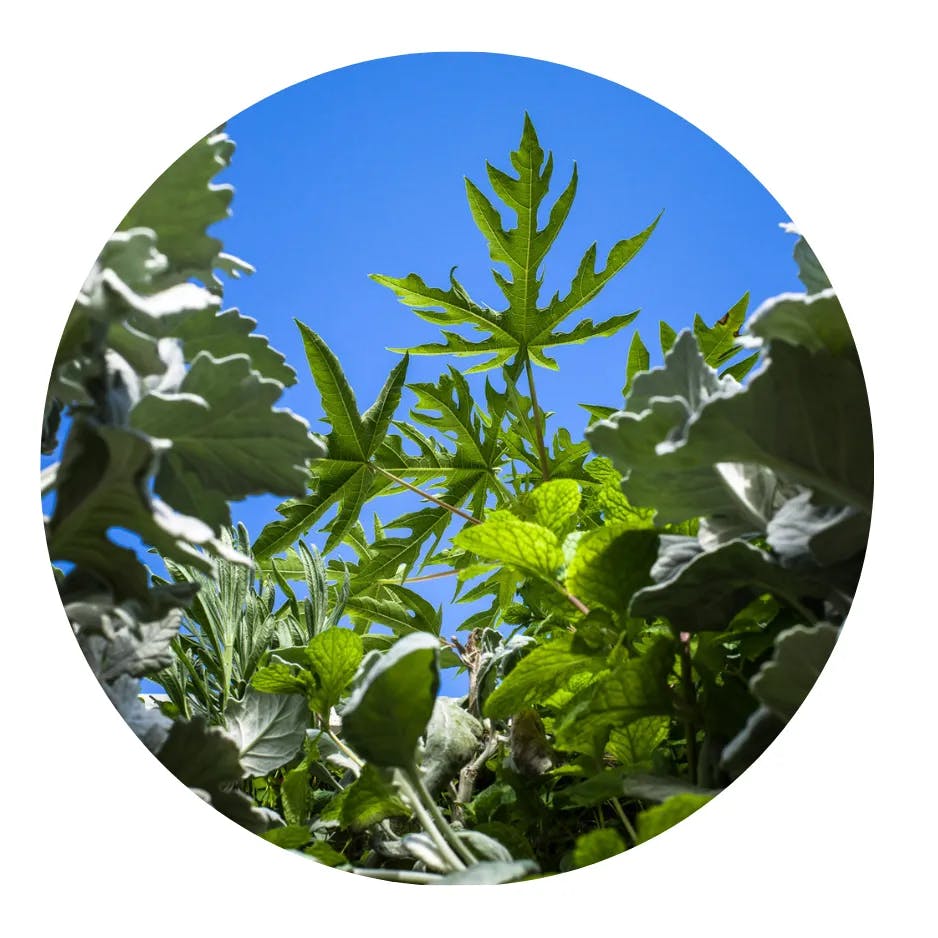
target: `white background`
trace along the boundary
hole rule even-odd
[[[751,2],[574,4],[390,2],[373,11],[363,3],[82,3],[19,5],[5,13],[2,60],[5,107],[0,190],[4,375],[2,655],[4,917],[16,935],[50,935],[59,927],[106,936],[264,930],[267,934],[402,928],[412,935],[557,934],[568,929],[653,930],[659,935],[934,934],[927,892],[934,882],[936,620],[928,537],[935,521],[934,418],[935,262],[935,66],[925,3]],[[288,85],[342,65],[386,55],[428,51],[489,51],[527,55],[581,68],[644,93],[697,125],[744,163],[801,225],[838,289],[857,339],[869,386],[876,445],[876,508],[867,564],[847,629],[816,688],[781,739],[725,796],[652,843],[591,869],[533,883],[451,892],[366,881],[322,868],[263,843],[199,803],[136,742],[96,685],[68,629],[53,587],[42,535],[37,473],[42,401],[54,350],[75,293],[105,238],[149,182],[208,128]]]

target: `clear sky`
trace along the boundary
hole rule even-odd
[[[794,239],[778,228],[789,217],[760,183],[704,133],[661,106],[614,83],[569,68],[518,57],[470,53],[436,53],[383,59],[342,69],[286,89],[232,118],[225,129],[238,145],[230,168],[220,178],[235,186],[232,217],[214,228],[227,250],[256,266],[256,275],[226,284],[225,303],[258,320],[258,328],[298,371],[299,381],[281,400],[324,433],[318,395],[308,371],[294,316],[321,334],[340,359],[362,409],[370,404],[398,356],[386,349],[438,340],[438,328],[414,315],[367,275],[419,273],[430,285],[445,286],[451,266],[472,297],[500,309],[502,299],[492,279],[486,243],[474,225],[465,199],[464,175],[493,197],[485,175],[485,161],[509,170],[509,152],[518,146],[525,112],[531,115],[543,149],[553,151],[555,166],[549,205],[564,188],[575,160],[579,171],[578,193],[567,222],[545,264],[545,296],[566,288],[587,246],[597,240],[600,260],[617,240],[640,232],[664,209],[659,226],[641,253],[582,314],[597,320],[641,308],[635,325],[654,354],[660,318],[680,330],[699,312],[709,325],[749,290],[753,309],[766,297],[800,287],[791,258]],[[556,350],[559,372],[537,371],[538,393],[543,407],[556,413],[549,426],[567,426],[578,439],[587,422],[578,402],[619,405],[631,326],[614,337]],[[234,505],[234,518],[244,522],[254,539],[280,499],[263,497]],[[452,359],[412,357],[408,380],[433,380]],[[448,604],[453,582],[440,580],[421,589],[432,602]],[[444,633],[449,635],[468,610],[444,611]],[[392,500],[381,501],[387,519],[405,510]],[[325,538],[313,532],[308,539],[321,545]]]

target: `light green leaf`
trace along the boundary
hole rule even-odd
[[[606,654],[585,648],[574,647],[572,635],[561,635],[538,646],[518,662],[486,701],[484,715],[494,719],[506,718],[524,708],[544,701],[557,691],[565,687],[580,673],[596,674],[606,668]]]
[[[579,485],[575,480],[559,478],[541,483],[533,490],[520,498],[518,503],[519,515],[523,520],[529,520],[551,531],[561,540],[575,525],[575,521],[581,502],[581,494]]]
[[[637,330],[633,335],[628,354],[626,373],[626,381],[622,391],[623,398],[627,397],[635,375],[649,368],[650,360],[649,352]]]
[[[289,761],[301,747],[306,736],[308,713],[305,701],[297,696],[267,694],[248,689],[243,700],[231,703],[225,715],[225,730],[237,744],[244,776],[263,776]]]
[[[416,632],[399,639],[387,652],[377,658],[366,657],[350,696],[342,711],[343,734],[354,750],[366,760],[382,767],[411,767],[414,763],[417,744],[430,718],[439,684],[437,665],[438,640],[424,633]]]
[[[588,606],[601,606],[615,613],[624,613],[634,593],[652,582],[650,572],[658,553],[658,533],[652,529],[636,530],[622,523],[607,523],[603,527],[587,532],[579,539],[574,557],[566,571],[566,588]]]
[[[165,558],[209,572],[214,568],[208,556],[195,550],[196,545],[228,559],[247,561],[216,538],[211,528],[198,518],[181,515],[150,496],[146,485],[156,470],[159,454],[165,451],[165,443],[150,439],[134,430],[96,425],[79,417],[72,426],[58,471],[55,509],[47,527],[47,542],[52,560],[70,561],[112,586],[117,600],[146,595],[148,574],[132,550],[116,546],[106,535],[111,527],[126,528],[140,535],[144,542],[156,547]]]
[[[319,686],[314,696],[319,712],[327,715],[330,709],[338,703],[348,683],[356,673],[364,654],[361,637],[348,629],[335,627],[326,630],[314,636],[307,647],[307,651],[311,665],[319,681]]]
[[[312,838],[309,827],[298,825],[288,825],[283,827],[273,828],[262,834],[263,839],[284,849],[298,849],[309,843]]]
[[[522,521],[507,511],[499,510],[489,514],[483,523],[466,527],[453,538],[454,545],[488,560],[495,561],[512,567],[525,575],[553,580],[563,563],[563,554],[557,537],[551,530],[534,523]]]
[[[234,275],[241,271],[250,272],[253,268],[223,253],[221,241],[205,233],[210,226],[228,217],[233,188],[228,184],[211,183],[212,178],[228,166],[234,150],[234,143],[226,134],[216,131],[198,142],[171,165],[140,198],[120,224],[119,229],[150,228],[158,233],[160,251],[169,258],[173,274],[179,282],[197,276],[205,285],[220,291],[220,282],[214,273],[217,268]]]
[[[647,841],[684,820],[712,799],[713,795],[683,794],[677,794],[667,799],[661,804],[643,811],[637,816],[636,825],[638,836],[638,843],[643,843]]]
[[[482,723],[451,697],[437,697],[425,733],[425,739],[421,751],[419,766],[428,790],[434,793],[438,792],[452,779],[456,777],[462,767],[468,763],[477,751],[483,732]]]
[[[176,394],[149,393],[131,410],[131,426],[153,437],[172,440],[172,447],[162,457],[155,483],[156,492],[180,510],[196,515],[217,529],[231,522],[226,501],[263,493],[298,496],[306,492],[307,461],[324,455],[324,446],[309,435],[307,424],[289,411],[272,408],[284,388],[279,382],[265,378],[251,368],[251,360],[242,354],[219,360],[204,352],[197,355]]]
[[[402,801],[391,781],[389,773],[382,771],[374,765],[369,764],[364,766],[359,776],[354,782],[333,798],[327,807],[320,815],[321,819],[338,821],[341,827],[362,830],[389,817],[408,816],[410,811],[406,804]]]
[[[601,828],[578,836],[569,861],[569,869],[579,869],[612,857],[625,851],[626,845],[622,838],[617,831],[611,828]]]

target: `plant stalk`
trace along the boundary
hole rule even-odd
[[[463,862],[468,866],[474,865],[478,861],[465,843],[458,838],[427,789],[418,769],[414,766],[405,768],[407,778],[426,807],[447,843]]]
[[[525,368],[532,404],[536,442],[541,469],[542,480],[547,482],[550,478],[550,466],[543,435],[544,417],[538,403],[535,387],[532,364],[526,351],[525,354]]]
[[[482,524],[481,520],[459,508],[442,501],[431,494],[411,484],[380,466],[370,462],[370,468],[379,472],[392,481],[404,487],[427,500],[474,524]]]
[[[697,784],[697,756],[696,733],[693,716],[696,706],[696,696],[693,682],[692,663],[690,653],[690,632],[680,632],[679,636],[681,681],[685,706],[687,710],[687,715],[684,721],[685,737],[689,777],[692,784]]]
[[[452,832],[441,814],[438,820],[429,809],[431,804],[435,809],[435,804],[429,796],[425,799],[426,790],[415,767],[401,767],[398,772],[398,783],[403,790],[420,825],[433,841],[442,858],[455,870],[460,871],[465,869],[467,864],[463,861],[455,847],[449,842]],[[476,861],[469,859],[469,866]],[[450,837],[446,836],[448,831]]]

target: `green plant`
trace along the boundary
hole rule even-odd
[[[230,522],[229,501],[264,491],[293,496],[304,491],[307,460],[324,452],[302,419],[272,405],[296,375],[263,337],[253,334],[254,321],[222,306],[219,270],[233,276],[251,269],[221,250],[221,243],[205,233],[208,226],[226,217],[232,189],[210,182],[229,161],[234,144],[219,130],[196,144],[142,195],[105,247],[82,288],[63,332],[49,386],[42,437],[42,452],[61,458],[44,468],[41,488],[53,506],[45,528],[62,601],[86,658],[114,705],[142,740],[166,766],[220,810],[255,831],[266,830],[271,820],[240,788],[246,771],[275,767],[257,757],[257,740],[290,720],[291,699],[275,713],[267,697],[245,702],[229,726],[253,728],[252,742],[207,723],[220,715],[209,704],[196,716],[184,705],[177,720],[144,705],[139,693],[139,678],[172,665],[184,608],[192,603],[210,609],[219,565],[229,582],[251,563],[224,532]],[[154,580],[136,552],[110,537],[113,528],[128,531],[159,552],[172,569],[192,571],[174,583]],[[223,703],[229,687],[222,679],[217,684]],[[261,458],[248,458],[246,443]]]
[[[217,495],[193,483],[218,467],[191,444],[195,416],[157,419],[169,390],[152,390],[132,433],[165,428],[177,455],[161,461],[155,489],[211,524],[200,550],[158,538],[147,514],[138,532],[162,553],[173,581],[106,575],[114,549],[92,564],[87,550],[61,554],[77,566],[62,579],[64,597],[86,652],[105,686],[126,695],[125,714],[179,777],[271,842],[357,874],[410,883],[499,883],[581,867],[631,849],[696,811],[754,761],[800,706],[830,653],[849,608],[862,565],[872,501],[872,442],[862,370],[837,297],[803,238],[794,251],[807,292],[769,299],[746,322],[747,293],[710,327],[699,318],[682,334],[660,324],[663,366],[649,370],[649,350],[635,333],[627,355],[622,402],[584,406],[592,421],[579,441],[563,426],[551,432],[536,390],[536,367],[555,367],[550,348],[615,334],[633,321],[638,311],[557,331],[566,318],[594,299],[647,242],[658,222],[615,245],[597,273],[595,245],[587,250],[566,294],[541,303],[542,265],[574,202],[577,170],[537,229],[554,167],[526,116],[512,175],[488,166],[489,182],[517,222],[511,229],[477,186],[466,182],[471,215],[486,238],[506,307],[499,312],[475,302],[451,273],[448,289],[430,287],[418,276],[373,276],[419,316],[444,328],[444,341],[406,349],[372,405],[362,413],[336,355],[311,327],[297,323],[330,433],[303,437],[303,485],[285,482],[283,459],[299,472],[300,448],[280,447],[261,484],[289,496],[250,548],[243,527],[229,535],[226,500],[251,490],[235,465]],[[469,371],[491,371],[474,395],[470,379],[452,365],[435,382],[405,383],[411,355],[489,356]],[[442,635],[442,614],[419,593],[422,581],[451,576],[455,602],[484,601],[450,637]],[[366,531],[360,520],[367,504],[407,493],[424,504]],[[164,714],[139,708],[135,678],[142,673],[163,681],[170,698]],[[100,541],[103,498],[63,543]],[[469,692],[460,700],[437,695],[441,669],[467,672]],[[96,572],[110,591],[81,607],[74,590]],[[204,353],[186,331],[187,382]],[[94,392],[93,375],[120,373],[105,362],[78,375]],[[56,515],[72,506],[67,485],[49,525],[55,545]],[[277,420],[289,436],[284,416],[258,408],[249,421]],[[324,537],[322,555],[305,540],[317,525]],[[74,403],[70,438],[86,422]],[[407,417],[398,416],[406,392],[414,396]],[[53,394],[48,423],[53,428],[60,396]],[[467,326],[483,336],[474,340],[453,330]]]

